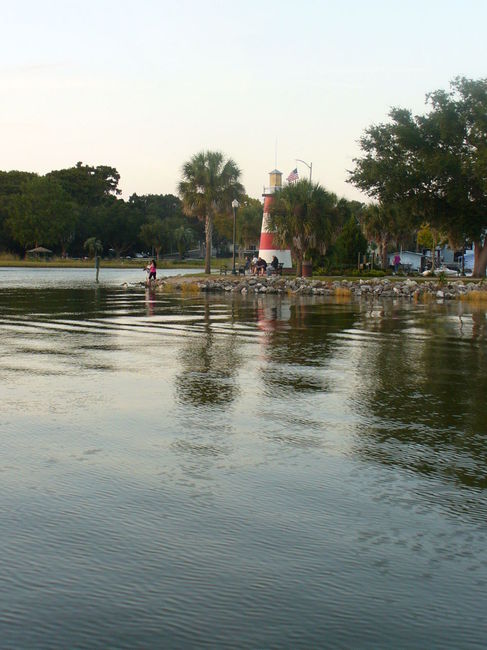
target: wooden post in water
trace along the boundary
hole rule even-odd
[[[99,283],[99,276],[100,262],[100,258],[96,253],[95,255],[95,265],[96,275],[95,282],[98,283]]]

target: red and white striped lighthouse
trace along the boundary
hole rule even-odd
[[[292,268],[291,253],[289,249],[284,250],[277,248],[273,232],[269,230],[268,224],[269,220],[269,210],[273,200],[274,194],[282,188],[282,173],[276,169],[269,173],[270,183],[269,187],[265,187],[263,192],[264,202],[259,252],[260,257],[268,263],[272,261],[274,254],[280,263],[283,263],[283,268]]]

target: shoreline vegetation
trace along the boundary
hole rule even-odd
[[[292,274],[283,276],[259,277],[251,275],[219,275],[215,268],[225,265],[230,268],[231,260],[218,258],[211,261],[215,269],[211,275],[204,274],[205,259],[161,260],[157,261],[159,278],[149,285],[143,281],[132,283],[124,283],[124,286],[148,286],[157,292],[182,292],[186,293],[213,292],[249,294],[332,296],[343,298],[403,298],[416,301],[441,300],[466,300],[487,304],[487,281],[469,277],[445,277],[441,274],[434,277],[391,275],[383,277],[351,276],[328,276],[296,277],[293,270]],[[79,268],[94,269],[94,259],[80,259],[24,260],[9,256],[0,256],[0,267],[35,268]],[[102,260],[100,268],[127,269],[145,269],[149,260],[139,258],[119,259]],[[195,269],[194,273],[164,277],[164,270],[179,269],[184,268]]]
[[[214,292],[267,295],[335,296],[344,299],[362,298],[373,299],[383,299],[400,298],[414,301],[447,300],[466,300],[472,302],[479,302],[487,304],[487,284],[480,280],[465,278],[446,279],[440,278],[408,278],[395,276],[387,278],[331,278],[321,277],[305,278],[292,276],[284,277],[227,276],[199,277],[195,275],[162,277],[150,284],[139,282],[135,286],[146,286],[157,292],[181,292],[185,293]]]
[[[416,298],[431,295],[444,299],[460,298],[469,295],[475,289],[473,297],[487,301],[487,284],[484,280],[470,277],[443,277],[441,273],[434,277],[392,275],[381,277],[372,277],[365,275],[315,275],[306,278],[295,276],[295,270],[285,276],[258,277],[251,275],[233,275],[229,272],[225,275],[219,275],[216,269],[222,266],[231,267],[232,259],[212,258],[213,273],[209,275],[204,273],[205,259],[183,259],[158,260],[157,267],[159,278],[150,285],[155,291],[216,292],[274,294],[329,295],[352,296],[373,295],[377,297],[412,297]],[[11,255],[0,255],[0,267],[19,268],[74,268],[94,269],[94,259],[55,258],[50,260],[21,259]],[[110,260],[102,259],[100,269],[137,269],[144,270],[150,260],[143,258],[118,258]],[[186,268],[195,269],[194,273],[164,277],[165,270]],[[148,286],[146,282],[140,281],[133,286]]]
[[[10,255],[5,256],[0,256],[0,267],[53,268],[94,268],[95,263],[93,258],[84,259],[66,258],[67,259],[57,258],[49,260],[43,259],[21,259]],[[144,269],[150,261],[150,258],[116,258],[112,259],[101,259],[100,268],[117,268],[121,269],[128,268],[137,268]],[[157,266],[158,270],[164,269],[181,268],[204,268],[204,259],[195,259],[172,260],[161,260],[157,261]],[[223,260],[223,263],[229,264],[229,260]],[[221,261],[215,262],[215,267]]]
[[[437,90],[426,94],[427,114],[415,115],[408,108],[391,108],[386,122],[369,125],[359,139],[359,155],[353,159],[346,181],[368,198],[368,203],[339,196],[316,182],[293,173],[283,182],[282,171],[270,172],[264,209],[260,198],[248,196],[241,182],[242,171],[233,159],[220,151],[202,150],[186,160],[181,168],[176,194],[131,195],[127,200],[121,197],[120,174],[115,167],[78,163],[74,166],[40,174],[19,170],[0,171],[0,250],[15,255],[39,255],[37,260],[26,259],[25,266],[45,263],[47,254],[53,256],[51,264],[69,268],[96,254],[106,260],[105,267],[136,264],[150,253],[162,260],[159,269],[175,263],[172,258],[204,254],[204,262],[191,262],[208,274],[223,261],[211,257],[212,253],[228,257],[231,251],[289,249],[298,276],[308,277],[308,260],[323,273],[349,270],[380,265],[383,274],[388,272],[391,259],[400,259],[399,251],[416,251],[422,255],[422,264],[434,269],[448,259],[464,269],[467,250],[472,276],[485,279],[487,269],[486,196],[485,186],[487,79],[453,78],[448,90]]]

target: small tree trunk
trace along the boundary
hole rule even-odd
[[[478,278],[485,278],[487,266],[487,237],[483,243],[479,240],[474,242],[474,260],[473,277]]]
[[[205,222],[205,232],[206,244],[205,267],[205,274],[211,274],[211,247],[212,241],[212,220],[211,213],[212,212],[208,211]]]
[[[387,271],[388,267],[387,250],[388,242],[387,238],[383,238],[381,241],[381,266],[382,270]]]
[[[431,267],[432,274],[434,274],[436,266],[436,246],[437,242],[436,238],[432,235],[432,269]]]
[[[300,255],[296,255],[296,277],[302,277],[302,266],[303,258],[302,254],[298,254]]]

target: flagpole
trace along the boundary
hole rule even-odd
[[[298,162],[300,162],[304,164],[308,167],[310,171],[309,176],[309,181],[311,184],[312,176],[312,162],[309,164],[303,160],[299,159],[294,159]]]

